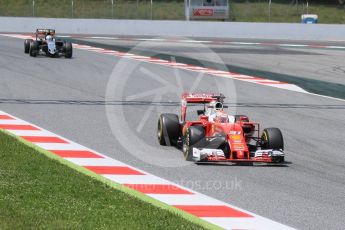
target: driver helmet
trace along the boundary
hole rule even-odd
[[[223,109],[223,104],[221,102],[217,101],[213,101],[209,103],[208,108],[217,110],[218,111],[224,110]]]
[[[218,101],[217,103],[216,101],[215,108],[217,111],[223,110],[223,104],[222,103]]]
[[[54,38],[50,35],[47,35],[46,38],[47,41],[52,41],[53,39]]]

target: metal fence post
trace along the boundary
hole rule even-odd
[[[32,16],[35,17],[35,0],[33,0],[32,3]]]
[[[75,1],[71,0],[71,11],[72,19],[74,16],[74,2]]]
[[[150,6],[151,4],[150,9],[151,9],[150,12],[151,10],[150,15],[152,16],[150,16],[152,21],[153,17],[153,0],[150,0]]]
[[[307,10],[307,14],[309,14],[309,5],[308,0],[307,0],[306,5]]]
[[[190,19],[190,0],[185,0],[185,16],[187,21],[191,20]]]
[[[269,10],[268,15],[269,13],[268,18],[269,23],[271,20],[271,0],[269,0]]]
[[[114,0],[111,0],[111,5],[112,5],[111,9],[112,19],[114,18]]]

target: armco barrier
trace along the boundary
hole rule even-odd
[[[136,36],[173,36],[196,37],[233,38],[249,38],[272,39],[307,40],[345,40],[345,25],[333,25],[321,24],[313,25],[285,23],[253,23],[231,22],[214,22],[192,21],[178,21],[122,20],[96,19],[67,19],[45,18],[0,17],[0,32],[32,32],[37,28],[55,28],[58,33],[75,34],[123,35]]]

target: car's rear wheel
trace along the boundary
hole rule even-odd
[[[253,132],[255,128],[254,125],[250,124],[244,124],[246,125],[242,125],[243,132],[246,134],[249,134]],[[233,116],[235,117],[235,122],[249,122],[249,117],[245,115],[237,115]]]
[[[267,128],[263,130],[262,136],[261,138],[263,142],[263,148],[266,149],[284,150],[284,145],[283,136],[279,128]]]
[[[65,58],[71,58],[73,53],[72,43],[70,42],[65,42],[64,47],[65,54]]]
[[[39,47],[38,42],[34,41],[30,43],[30,45],[29,52],[30,56],[35,57],[37,56],[39,49]]]
[[[157,135],[160,146],[161,145],[167,146],[176,145],[177,142],[180,136],[181,130],[181,125],[180,125],[178,116],[175,114],[171,114],[167,113],[165,114],[161,114],[158,121]]]
[[[184,135],[183,140],[183,152],[184,156],[187,161],[192,161],[193,159],[193,147],[200,148],[204,147],[205,143],[205,129],[201,126],[192,126],[190,127],[189,127]]]
[[[235,122],[242,121],[249,122],[249,120],[248,116],[244,115],[234,115],[235,119]]]
[[[30,47],[30,43],[33,42],[33,39],[25,39],[24,44],[24,53],[29,53]]]

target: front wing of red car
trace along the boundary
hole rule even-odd
[[[253,155],[253,156],[249,158],[237,159],[232,159],[226,158],[224,153],[223,150],[219,149],[210,149],[204,148],[200,149],[196,148],[193,148],[193,160],[196,162],[251,162],[274,163],[283,163],[283,160],[285,156],[285,153],[281,150],[275,150],[271,149],[263,150],[256,150]]]

